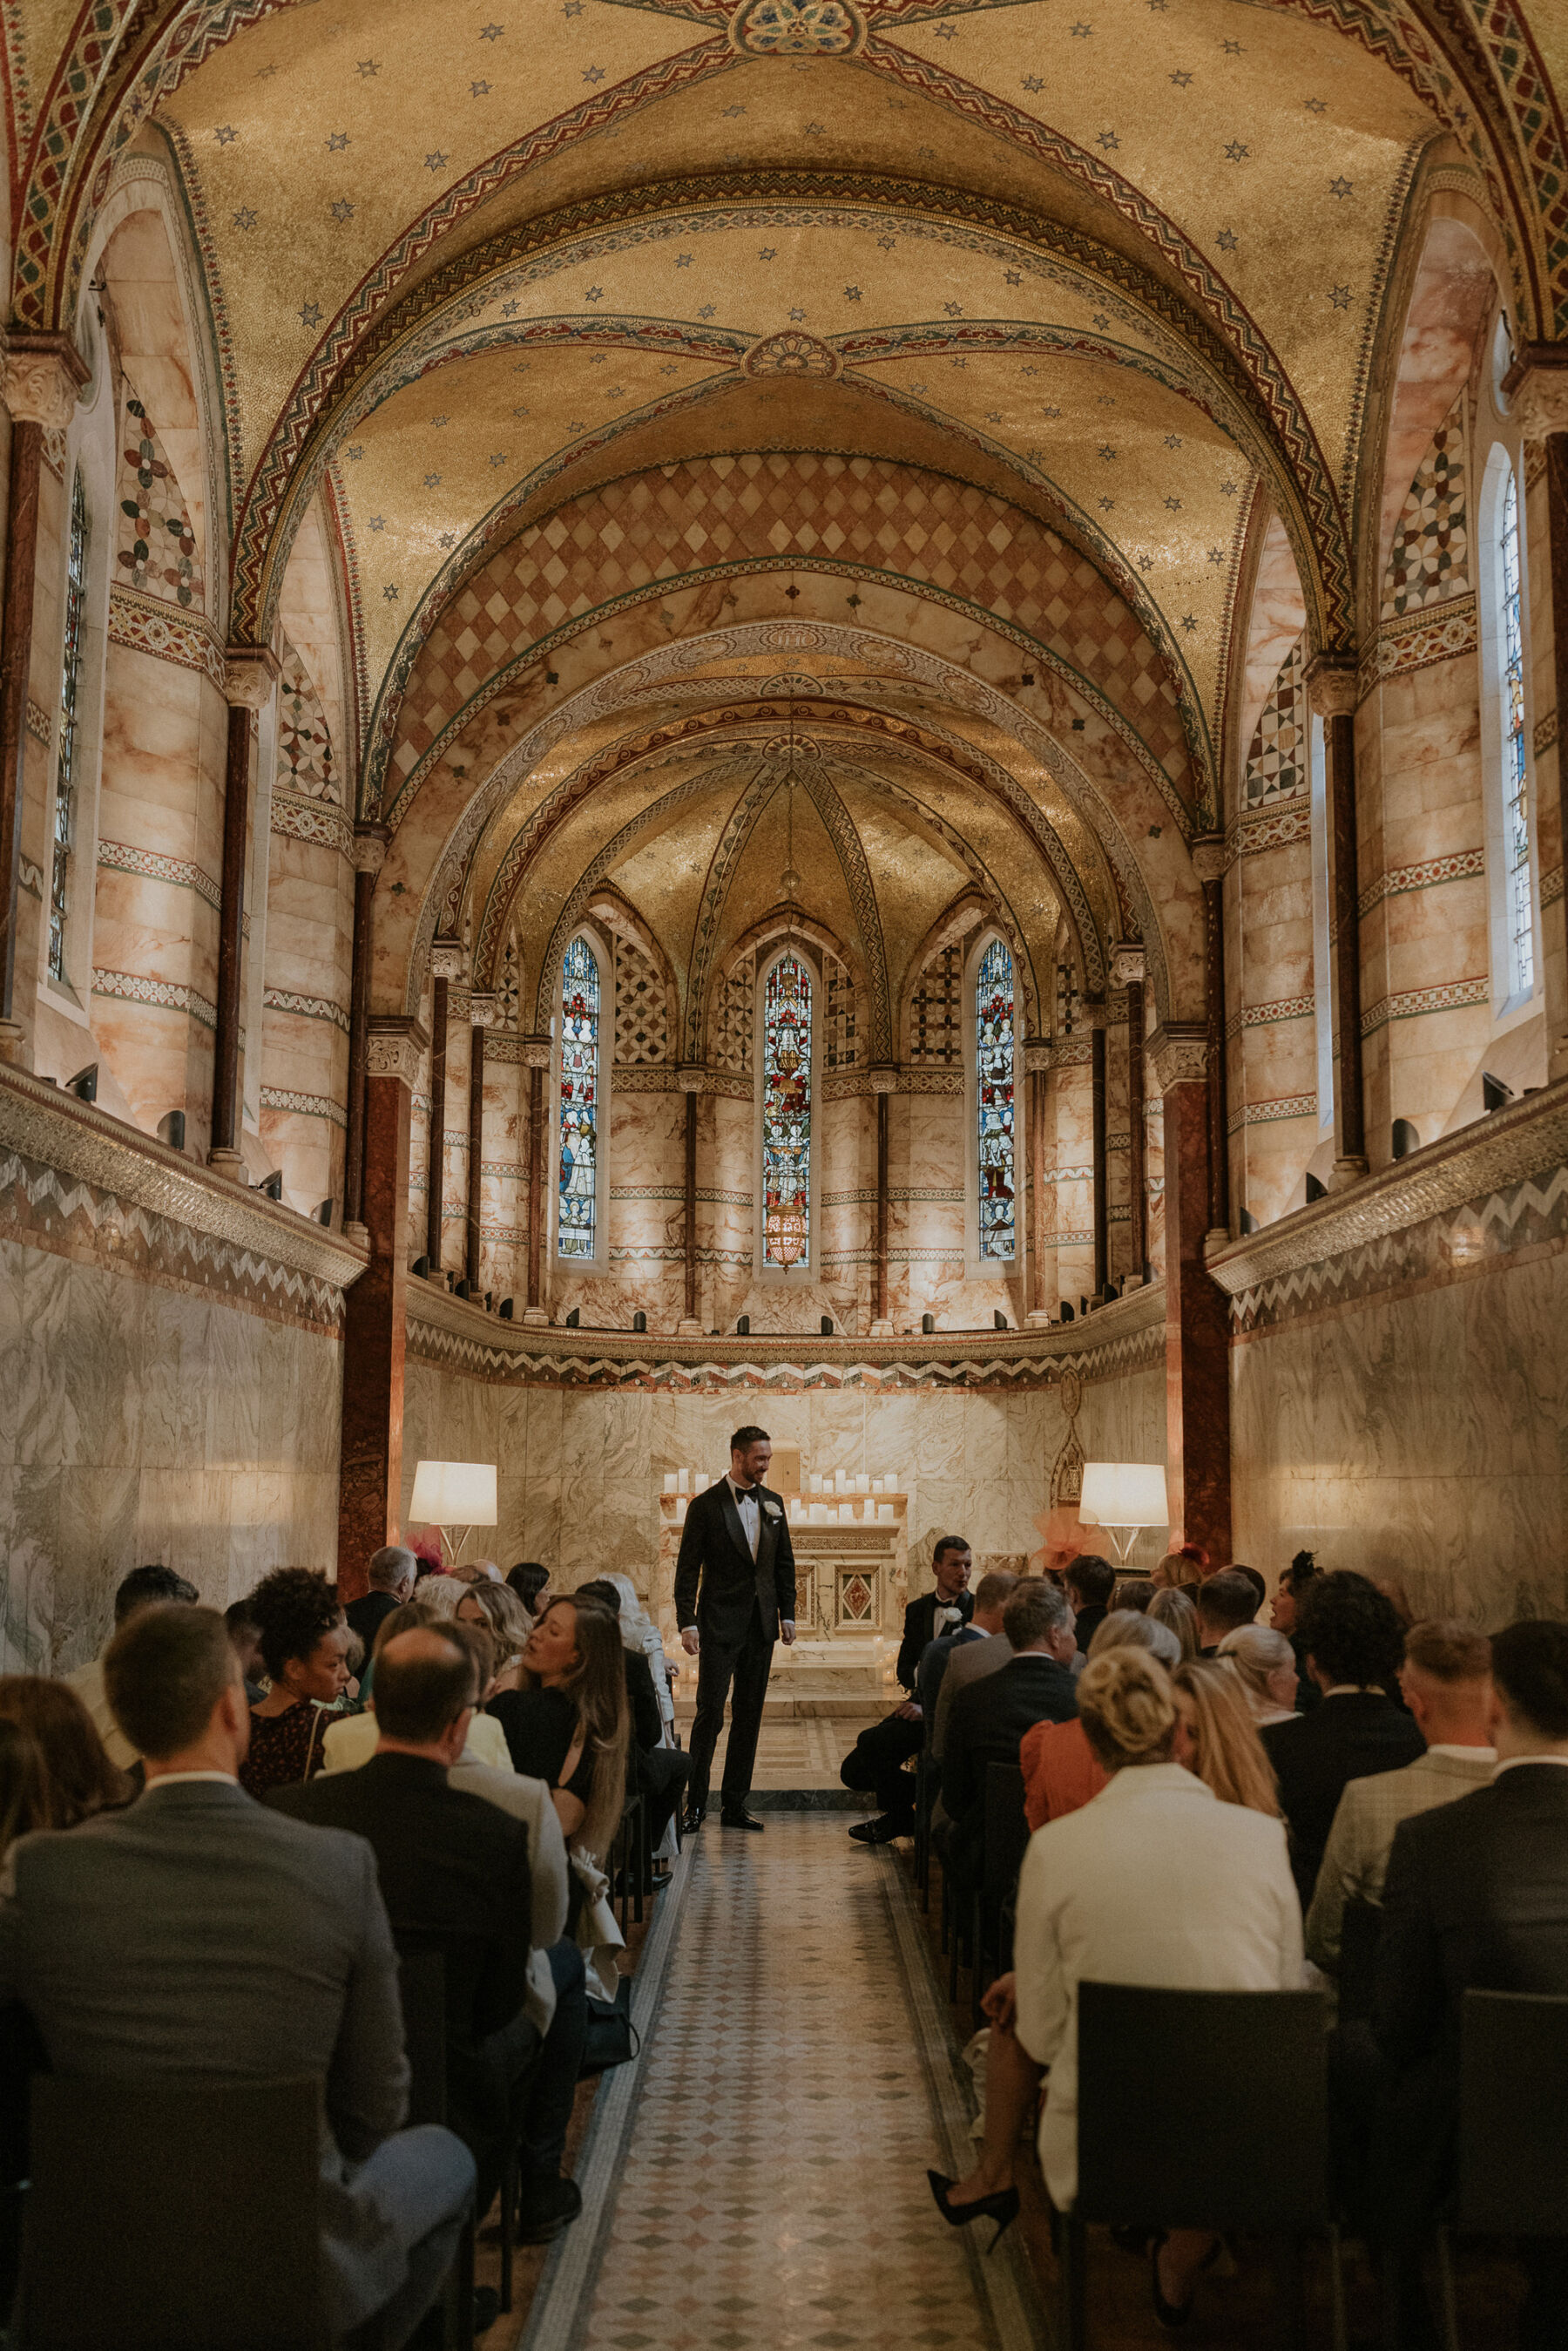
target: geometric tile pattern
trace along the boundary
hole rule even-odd
[[[858,1060],[857,989],[851,975],[837,958],[825,953],[824,959],[826,983],[823,1034],[825,1067],[831,1071],[854,1067]]]
[[[753,956],[744,956],[738,960],[715,995],[712,1019],[712,1039],[709,1060],[712,1068],[740,1075],[750,1075],[755,972]]]
[[[209,675],[221,691],[226,679],[222,648],[205,622],[180,617],[171,606],[147,591],[139,596],[115,582],[110,587],[108,634],[109,642]]]
[[[853,2346],[856,2351],[904,2351],[915,2344],[955,2351],[996,2351],[961,2233],[943,2227],[931,2206],[924,2168],[940,2152],[877,1860],[848,1846],[841,1816],[773,1813],[763,1839],[726,1834],[711,1821],[693,1851],[678,1939],[642,2062],[639,2106],[627,2142],[581,2334],[582,2351],[744,2351]]]
[[[722,564],[826,558],[950,591],[1029,632],[1061,655],[1118,706],[1175,782],[1191,797],[1189,760],[1174,685],[1165,661],[1127,605],[1054,532],[999,497],[920,468],[877,459],[800,453],[749,454],[683,461],[618,479],[564,504],[492,554],[444,609],[418,655],[403,693],[382,802],[389,805],[432,744],[489,678],[540,638],[622,595]]]
[[[668,1058],[668,999],[663,979],[652,959],[638,943],[618,934],[615,944],[615,1067],[663,1063]]]
[[[1307,749],[1309,717],[1304,684],[1304,634],[1292,648],[1279,672],[1258,721],[1248,758],[1245,780],[1245,803],[1249,810],[1292,798],[1307,788]]]
[[[922,971],[910,1001],[908,1061],[911,1066],[944,1066],[957,1063],[961,1055],[962,1026],[961,1001],[962,947],[952,946],[941,948]]]
[[[283,641],[278,710],[278,744],[276,782],[286,790],[307,798],[337,804],[340,799],[328,724],[314,680],[297,651],[285,634]]]
[[[1397,522],[1384,586],[1381,616],[1385,621],[1440,603],[1469,590],[1464,439],[1464,395],[1462,391],[1435,434],[1408,492]]]
[[[119,481],[119,575],[123,583],[161,601],[185,608],[199,607],[202,596],[202,571],[182,492],[141,402],[132,398],[127,400]]]

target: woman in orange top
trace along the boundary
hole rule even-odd
[[[1020,1763],[1025,1781],[1025,1811],[1030,1831],[1084,1806],[1107,1784],[1107,1778],[1093,1756],[1081,1724],[1075,1719],[1064,1723],[1041,1722],[1025,1733],[1021,1744]],[[1106,1617],[1096,1633],[1088,1653],[1092,1658],[1117,1646],[1142,1646],[1172,1670],[1181,1662],[1180,1643],[1169,1628],[1134,1610],[1120,1610]]]

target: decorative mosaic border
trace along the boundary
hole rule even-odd
[[[184,985],[154,979],[141,976],[96,968],[92,972],[92,995],[182,1012],[215,1032],[217,1007],[196,990]]]
[[[1392,675],[1410,674],[1479,650],[1479,611],[1476,595],[1471,591],[1435,609],[1423,609],[1380,624],[1376,639],[1363,656],[1358,677],[1358,692],[1362,700]]]
[[[111,583],[107,633],[111,643],[205,675],[222,692],[227,683],[223,647],[207,623],[178,612],[166,604]]]
[[[1536,722],[1532,740],[1534,756],[1539,758],[1547,750],[1556,746],[1559,739],[1559,718],[1557,709],[1554,707]]]
[[[1258,854],[1293,843],[1311,841],[1310,802],[1303,793],[1286,804],[1270,803],[1264,814],[1254,814],[1231,824],[1227,832],[1226,852],[1228,860]]]
[[[215,910],[221,909],[221,884],[192,862],[173,859],[130,844],[99,839],[97,860],[99,868],[131,874],[193,891]]]
[[[346,814],[336,807],[294,797],[275,789],[271,802],[270,832],[332,849],[346,858],[352,854],[353,827]]]
[[[26,732],[47,749],[52,746],[54,736],[53,717],[50,714],[28,697],[26,702],[25,723]]]
[[[1363,892],[1358,901],[1358,914],[1365,918],[1386,897],[1414,892],[1455,880],[1485,873],[1485,850],[1477,849],[1390,871]]]
[[[1245,1006],[1231,1016],[1225,1032],[1228,1042],[1246,1029],[1314,1017],[1315,1010],[1315,993],[1309,993],[1264,1004]]]
[[[1283,1098],[1249,1102],[1230,1113],[1227,1133],[1233,1134],[1247,1127],[1310,1116],[1316,1120],[1318,1113],[1318,1097],[1314,1092]]]
[[[1364,1038],[1391,1021],[1481,1004],[1490,1000],[1490,980],[1483,976],[1422,989],[1392,994],[1362,1012],[1361,1031]]]
[[[348,1013],[333,1000],[279,989],[265,988],[263,995],[264,1008],[330,1022],[345,1035],[348,1035],[350,1024]]]
[[[1561,862],[1542,876],[1540,887],[1540,900],[1542,911],[1557,903],[1563,895],[1564,868]]]
[[[347,1121],[344,1110],[332,1099],[297,1092],[263,1086],[260,1091],[261,1109],[317,1118],[346,1129]]]

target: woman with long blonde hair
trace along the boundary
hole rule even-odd
[[[520,1688],[522,1658],[533,1625],[517,1594],[504,1583],[484,1580],[466,1585],[455,1609],[455,1621],[488,1630],[496,1646],[495,1687],[497,1691]]]
[[[1174,1750],[1176,1760],[1200,1779],[1222,1802],[1280,1817],[1278,1789],[1239,1677],[1231,1667],[1216,1661],[1185,1661],[1171,1677],[1179,1718]]]

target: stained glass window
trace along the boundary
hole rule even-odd
[[[65,602],[65,616],[49,914],[48,967],[55,978],[65,978],[65,937],[67,912],[70,861],[74,830],[75,739],[78,727],[87,541],[87,516],[80,473],[75,476],[71,501]]]
[[[784,954],[770,969],[765,979],[763,1008],[762,1143],[763,1195],[763,1264],[786,1270],[810,1263],[811,1037],[812,1031],[811,977],[795,956]]]
[[[599,1031],[601,992],[598,963],[586,939],[579,936],[568,946],[562,966],[562,1022],[558,1257],[565,1260],[592,1259],[596,1256],[597,1237],[597,1122]]]
[[[976,1063],[979,1171],[978,1243],[981,1259],[1012,1259],[1015,1253],[1013,964],[1004,942],[995,939],[984,949],[976,975]]]
[[[1524,679],[1521,592],[1521,552],[1516,479],[1511,468],[1504,498],[1501,548],[1502,589],[1501,615],[1504,820],[1509,929],[1512,971],[1511,993],[1526,994],[1533,987],[1534,971],[1524,704]]]

